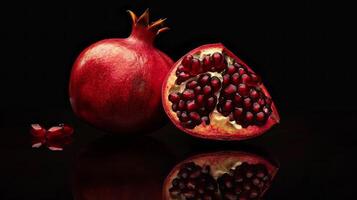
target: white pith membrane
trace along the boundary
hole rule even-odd
[[[262,164],[266,167],[268,174],[271,178],[269,182],[271,182],[277,171],[277,170],[268,166],[272,166],[265,160],[259,160],[259,162],[255,159],[251,159],[251,155],[243,153],[243,154],[239,153],[239,157],[233,156],[220,156],[226,153],[218,153],[218,160],[216,156],[215,159],[209,158],[212,156],[207,155],[199,156],[198,155],[199,159],[194,158],[186,160],[187,161],[182,162],[176,170],[171,172],[165,182],[164,186],[169,186],[166,188],[164,188],[164,197],[174,200],[182,200],[187,198],[180,195],[176,198],[171,196],[169,190],[172,186],[172,181],[177,178],[181,167],[185,164],[191,162],[203,168],[205,166],[210,166],[210,174],[217,182],[219,177],[226,173],[230,173],[230,170],[234,170],[245,162],[251,165],[258,164]],[[220,189],[217,184],[217,195],[221,193]],[[265,188],[261,193],[262,196],[268,188]]]
[[[275,119],[272,112],[268,117],[264,124],[257,126],[259,125],[252,124],[244,128],[234,120],[230,121],[228,116],[223,116],[217,109],[217,105],[219,102],[220,93],[223,88],[223,80],[222,73],[226,70],[219,72],[212,72],[208,71],[202,72],[195,76],[190,78],[179,85],[176,84],[176,76],[172,76],[167,80],[168,86],[172,86],[166,88],[166,95],[177,92],[182,93],[185,89],[186,84],[190,81],[198,79],[201,74],[210,74],[211,78],[215,75],[221,82],[221,87],[218,91],[213,94],[217,99],[216,104],[214,110],[210,112],[208,116],[210,121],[211,122],[207,125],[203,122],[191,129],[188,130],[193,133],[199,135],[204,135],[210,137],[210,134],[214,135],[218,133],[223,137],[231,135],[237,135],[237,132],[239,132],[239,137],[250,137],[249,132],[253,130],[259,129],[259,127],[263,127],[259,130],[257,132],[268,129],[268,121],[270,118]],[[226,61],[226,66],[232,65],[238,61],[227,55],[221,47],[216,48],[210,48],[199,51],[191,55],[195,58],[201,60],[207,55],[211,56],[215,53],[221,53]],[[165,99],[168,103],[170,107],[169,111],[170,113],[169,115],[174,118],[181,123],[180,119],[177,117],[176,112],[171,109],[173,103]],[[260,87],[264,92],[265,88],[261,83],[257,83],[256,87]],[[256,74],[254,72],[250,71],[248,67],[242,64],[248,72]],[[267,94],[266,97],[271,98]],[[182,60],[179,63],[181,64]]]

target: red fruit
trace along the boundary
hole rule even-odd
[[[154,37],[169,28],[161,26],[166,19],[160,19],[150,24],[149,21],[149,11],[147,10],[138,18],[134,13],[129,11],[133,23],[131,35],[127,38],[106,39],[93,44],[84,50],[76,60],[73,66],[70,79],[69,90],[70,102],[76,115],[85,121],[96,127],[112,132],[136,132],[143,129],[147,130],[152,129],[161,124],[163,117],[163,113],[161,110],[161,92],[162,82],[173,62],[168,56],[153,46]]]
[[[175,125],[184,132],[197,137],[220,140],[241,140],[255,137],[264,133],[280,120],[278,113],[270,95],[258,76],[254,73],[252,69],[221,44],[209,44],[197,48],[191,51],[173,65],[163,84],[163,89],[162,96],[163,106],[168,116]],[[190,92],[190,98],[194,99],[200,94],[204,95],[207,103],[191,106],[190,112],[197,112],[202,120],[194,122],[190,118],[189,123],[183,122],[176,114],[177,110],[172,109],[176,103],[171,96],[173,95],[182,96],[185,88],[194,88],[194,93]],[[191,71],[184,72],[187,76],[182,80],[175,74],[180,74],[180,66],[191,66],[193,60],[199,60],[202,64],[200,69],[194,69],[201,72],[196,75],[192,75]],[[182,108],[179,112],[187,111],[187,108]],[[219,101],[211,101],[212,97]]]
[[[234,151],[235,152],[222,152],[198,155],[188,159],[175,166],[165,180],[163,187],[163,200],[180,199],[260,199],[270,186],[278,170],[277,166],[265,159],[259,156],[250,153]]]

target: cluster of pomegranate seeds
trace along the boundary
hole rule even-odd
[[[217,111],[221,113],[224,116],[229,116],[230,121],[234,121],[243,127],[246,127],[250,125],[264,125],[266,121],[271,113],[271,104],[272,102],[270,98],[266,97],[259,87],[256,85],[260,82],[260,78],[255,74],[248,71],[244,66],[237,63],[233,63],[235,64],[228,66],[226,70],[223,73],[223,86],[220,92],[219,102],[217,106]]]
[[[189,200],[194,199],[212,199],[235,200],[259,199],[266,188],[269,186],[271,179],[267,169],[263,164],[249,164],[245,162],[231,170],[229,173],[225,173],[216,180],[210,175],[210,166],[206,165],[202,167],[192,162],[190,162],[183,165],[175,178],[171,182],[172,186],[169,190],[170,196],[175,199]]]
[[[176,112],[177,116],[180,120],[183,127],[192,129],[197,125],[201,124],[203,121],[207,126],[210,122],[208,115],[214,110],[217,103],[217,98],[215,95],[218,91],[221,86],[221,81],[215,76],[211,77],[211,75],[207,73],[200,75],[196,80],[192,80],[187,83],[185,88],[182,93],[172,93],[169,95],[169,99],[172,103],[172,110]]]
[[[234,60],[229,62],[222,53],[217,52],[210,55],[206,55],[201,59],[196,58],[191,55],[185,56],[176,71],[176,85],[185,84],[185,89],[181,92],[172,92],[168,97],[172,104],[172,109],[177,115],[183,127],[191,129],[203,122],[208,125],[210,122],[209,114],[216,110],[224,116],[229,117],[229,121],[234,121],[243,127],[251,125],[256,125],[260,126],[265,124],[272,111],[271,106],[272,100],[264,94],[259,86],[261,80],[256,74],[250,71],[242,64],[238,63]]]
[[[46,145],[49,149],[54,151],[63,150],[63,146],[70,143],[72,141],[71,137],[74,131],[72,127],[66,124],[59,124],[58,126],[54,126],[50,128],[47,130],[45,128],[38,124],[31,124],[31,127],[30,132],[33,137],[32,140],[32,147],[34,148],[38,148],[43,145]]]
[[[239,199],[259,199],[262,193],[268,186],[271,179],[266,167],[261,164],[254,164],[242,163],[241,165],[236,167],[236,168],[231,170],[230,173],[226,173],[219,177],[217,181],[219,185],[220,191],[223,198],[228,200]]]
[[[217,184],[213,177],[210,174],[210,166],[205,166],[201,167],[192,162],[184,164],[178,173],[176,178],[172,182],[172,186],[169,190],[171,197],[177,199],[184,199],[188,200],[201,199],[216,199],[218,190]]]
[[[223,71],[226,67],[227,64],[226,61],[221,53],[216,52],[211,55],[213,56],[207,55],[205,55],[202,60],[195,58],[191,55],[184,57],[181,63],[182,65],[179,66],[176,72],[177,79],[176,82],[178,85],[187,80],[201,73],[206,72],[219,72]]]

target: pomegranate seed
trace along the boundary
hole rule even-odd
[[[230,84],[224,89],[224,93],[227,95],[230,95],[236,92],[237,91],[237,87],[235,85],[231,84]]]
[[[221,83],[219,79],[215,76],[213,78],[212,76],[211,83],[212,88],[213,86],[214,92],[217,92],[221,86]]]
[[[178,105],[177,104],[173,104],[172,106],[172,110],[175,112],[178,111]]]
[[[247,74],[242,74],[241,77],[243,83],[247,83],[251,81],[251,79],[249,75]]]
[[[177,70],[180,72],[188,72],[191,70],[189,68],[185,67],[182,65],[180,65]]]
[[[180,100],[178,104],[178,110],[182,110],[181,111],[185,109],[186,109],[186,105],[185,101],[181,100]]]
[[[200,115],[196,112],[190,112],[189,117],[190,115],[191,120],[196,121],[200,121]]]
[[[246,116],[245,117],[246,121],[250,122],[251,121],[252,121],[254,116],[251,112],[247,111],[249,112],[246,112]]]
[[[243,100],[244,106],[247,110],[248,109],[250,108],[252,104],[252,100],[248,97],[249,98],[246,98]]]
[[[191,62],[192,62],[191,65],[192,70],[191,71],[192,74],[190,75],[197,75],[201,70],[201,64],[199,60],[195,58],[193,58]]]
[[[207,99],[206,105],[208,109],[214,109],[214,107],[215,107],[217,102],[216,101],[216,97],[211,97]]]
[[[270,110],[268,107],[264,106],[263,108],[263,112],[268,115],[268,113],[269,115],[271,111]]]
[[[263,121],[265,117],[265,114],[262,112],[260,112],[256,114],[256,120],[259,121]]]
[[[253,110],[254,112],[258,112],[260,108],[260,107],[259,103],[255,102],[253,104]]]
[[[239,83],[239,79],[240,77],[238,73],[234,73],[231,78],[232,78],[232,83],[237,85]]]
[[[193,111],[197,109],[197,105],[194,100],[190,100],[192,101],[188,101],[187,104],[187,110],[189,111]]]
[[[235,66],[231,65],[230,64],[227,68],[227,73],[231,75],[235,73],[236,71],[236,70]]]
[[[229,74],[225,74],[223,77],[223,85],[228,85],[230,82],[230,75]]]
[[[187,122],[190,118],[189,117],[185,111],[183,111],[181,115],[180,121],[181,120],[183,122]]]
[[[240,94],[239,96],[239,93],[235,93],[234,97],[234,101],[235,103],[239,103],[240,102],[242,98]]]
[[[228,112],[232,111],[233,108],[233,104],[231,100],[227,100],[224,105],[223,107],[223,111]]]
[[[238,69],[238,73],[241,75],[246,73],[245,69],[241,67],[239,68]]]
[[[212,65],[211,57],[207,55],[203,58],[203,61],[202,59],[204,71],[206,71],[210,70],[210,69]]]
[[[258,99],[257,103],[258,101],[258,105],[259,104],[262,106],[266,105],[265,104],[265,100],[263,98],[259,98],[261,99]]]
[[[250,93],[250,97],[253,99],[255,99],[259,98],[260,95],[259,94],[255,89],[251,89]]]
[[[193,57],[192,55],[187,55],[187,56],[183,58],[182,62],[181,62],[183,66],[190,68],[191,66],[192,61]]]
[[[207,85],[210,81],[210,74],[206,74],[202,75],[199,79],[199,82],[201,86]]]
[[[194,99],[195,95],[193,90],[191,89],[187,89],[183,91],[182,96],[184,100],[189,100]]]
[[[203,87],[203,94],[206,95],[210,95],[212,92],[212,87],[208,85],[207,85]]]
[[[198,84],[197,81],[193,80],[189,81],[186,85],[186,88],[190,89],[194,89]]]
[[[203,105],[204,101],[204,95],[201,94],[197,96],[196,99],[196,103],[199,105]]]
[[[178,93],[171,93],[169,96],[169,101],[171,101],[173,103],[178,103],[178,102],[180,99],[180,97]]]
[[[241,116],[243,112],[243,108],[237,107],[234,109],[234,117],[237,118]]]
[[[194,89],[195,94],[198,95],[196,94],[201,94],[202,93],[202,89],[201,86],[196,86]]]
[[[243,96],[245,96],[248,92],[248,87],[244,84],[239,84],[238,89],[238,93],[242,95]]]
[[[47,130],[40,125],[38,124],[31,124],[31,126],[30,133],[35,137],[40,137],[38,138],[45,137],[46,131]]]
[[[270,98],[266,98],[265,100],[266,104],[271,105],[272,102]]]
[[[195,123],[191,120],[189,120],[189,121],[181,123],[183,127],[190,129],[193,129],[195,127]]]
[[[216,53],[213,54],[212,57],[213,62],[215,66],[217,66],[222,65],[224,61],[223,57],[221,53],[216,52]]]

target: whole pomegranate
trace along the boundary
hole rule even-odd
[[[270,95],[257,74],[246,64],[221,44],[209,44],[197,48],[191,51],[173,65],[164,82],[163,87],[162,99],[164,108],[171,121],[180,129],[194,136],[211,139],[222,140],[241,140],[251,138],[259,135],[265,132],[280,120],[277,110],[272,100]]]
[[[161,26],[166,19],[161,19],[149,24],[149,12],[147,9],[139,18],[132,12],[128,10],[133,22],[132,31],[129,37],[124,39],[106,39],[93,44],[84,50],[78,57],[73,66],[70,79],[69,90],[70,103],[76,115],[85,121],[98,128],[112,132],[136,132],[143,129],[147,130],[156,128],[162,121],[163,115],[161,104],[161,92],[162,82],[173,62],[168,56],[153,46],[153,39],[160,33],[169,28]]]

